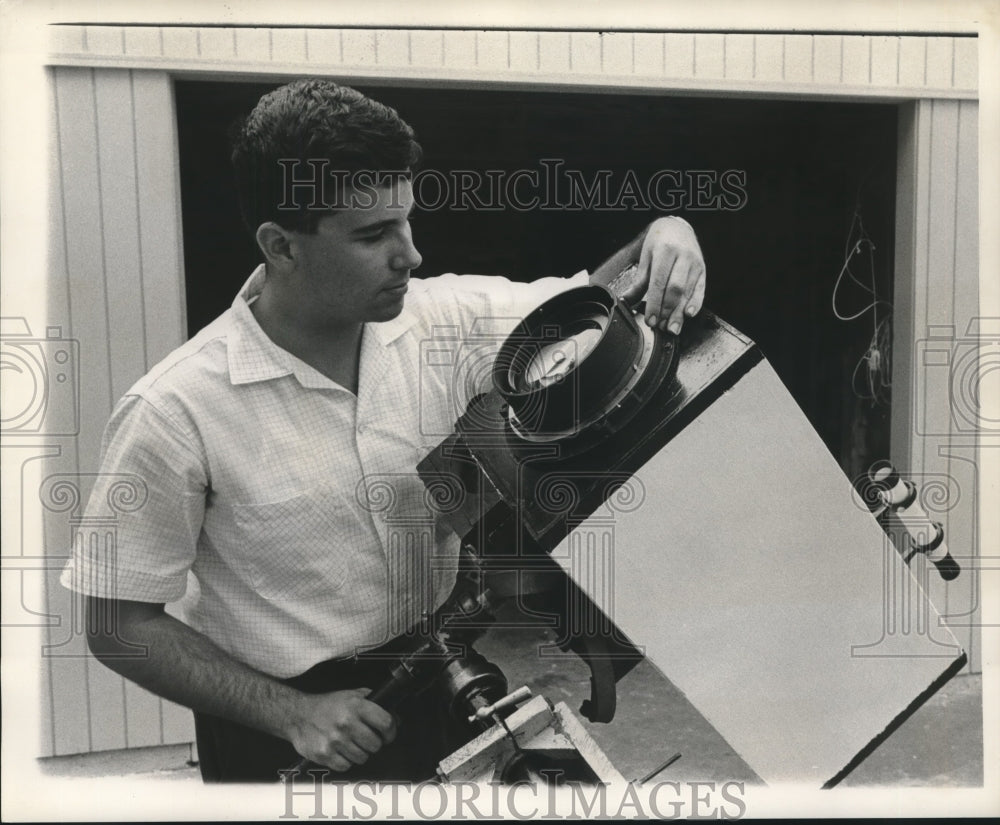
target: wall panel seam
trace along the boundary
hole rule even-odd
[[[143,217],[142,212],[142,199],[140,195],[140,188],[139,147],[135,117],[133,116],[131,126],[131,131],[133,147],[133,171],[135,183],[136,217],[137,222],[135,230],[138,254],[137,269],[139,292],[139,304],[143,309],[146,305],[145,292],[145,254],[141,230]],[[145,330],[146,320],[143,316],[143,323],[144,333],[142,337],[142,343],[143,363],[146,370],[150,368],[148,353],[148,335]],[[133,115],[136,111],[135,92],[135,81],[134,72],[129,72],[130,101]]]
[[[97,103],[97,76],[95,71],[92,78],[92,100],[97,168],[96,194],[97,198],[97,213],[99,225],[102,295],[104,310],[105,334],[105,351],[108,376],[109,397],[108,399],[110,407],[114,406],[114,379],[112,367],[111,331],[110,322],[111,316],[107,275],[107,232],[105,223],[103,183],[104,171],[101,164],[101,145],[100,122]]]

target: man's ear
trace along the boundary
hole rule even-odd
[[[256,232],[256,241],[268,264],[283,268],[292,263],[293,259],[291,244],[291,233],[274,222],[267,222],[260,225]]]

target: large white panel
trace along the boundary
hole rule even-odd
[[[933,626],[934,612],[874,518],[853,498],[852,486],[767,362],[757,365],[636,473],[644,498],[642,505],[617,514],[611,525],[603,507],[552,553],[569,572],[582,566],[568,549],[573,542],[598,558],[612,535],[613,566],[601,576],[577,575],[592,596],[767,783],[800,782],[818,786],[832,779],[913,703],[961,655],[958,645],[945,628],[919,634],[915,628]],[[924,611],[922,625],[910,611]]]

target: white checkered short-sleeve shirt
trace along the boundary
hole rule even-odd
[[[230,309],[143,377],[116,406],[103,437],[101,474],[90,498],[92,507],[124,473],[139,478],[147,491],[144,505],[118,517],[115,549],[76,547],[63,575],[63,584],[86,595],[156,603],[176,601],[185,593],[189,570],[198,582],[198,597],[186,605],[185,620],[236,658],[275,677],[290,677],[321,661],[389,640],[443,601],[453,584],[459,537],[436,522],[415,464],[446,437],[471,396],[488,388],[489,367],[499,342],[535,305],[565,289],[585,284],[587,273],[520,284],[493,277],[447,275],[427,280],[413,279],[402,314],[389,322],[364,326],[357,397],[272,342],[260,328],[248,307],[265,280],[262,266],[246,282]]]

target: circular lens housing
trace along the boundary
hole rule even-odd
[[[544,303],[531,313],[503,344],[494,362],[493,379],[495,388],[509,406],[511,424],[521,436],[532,440],[571,437],[602,418],[614,408],[648,359],[654,334],[638,323],[632,312],[604,286],[590,285],[565,292]]]

